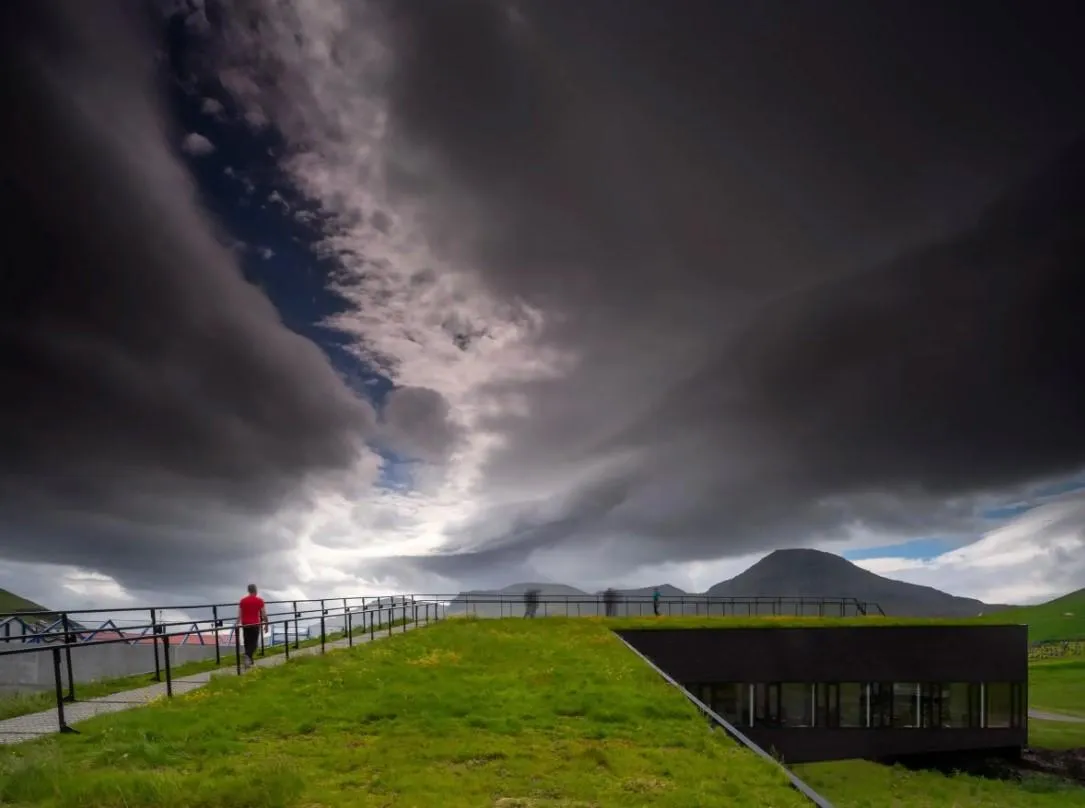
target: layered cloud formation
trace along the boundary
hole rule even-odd
[[[261,2],[186,2],[143,27],[120,10],[47,3],[9,17],[3,58],[23,114],[7,134],[5,218],[17,222],[0,352],[15,395],[4,403],[0,549],[6,557],[93,569],[131,590],[197,591],[258,574],[277,589],[448,588],[543,576],[578,583],[686,576],[691,583],[777,547],[888,545],[932,535],[963,545],[992,530],[984,512],[1085,468],[1079,314],[1085,246],[1085,112],[1075,99],[1085,62],[1067,24],[1075,9],[1051,3],[1042,14],[990,12],[981,31],[963,11],[939,6],[709,3],[589,2]],[[342,305],[323,321],[378,385],[355,384],[311,341],[285,325],[272,300],[246,280],[183,161],[219,157],[215,126],[235,138],[270,138],[279,192],[256,173],[230,167],[241,200],[259,193],[314,233],[308,249],[330,268],[324,285]],[[207,128],[179,132],[164,98],[154,30],[164,20],[178,29],[170,77],[202,112]],[[959,571],[982,567],[964,549],[946,589],[981,596],[998,588]],[[1057,552],[1029,555],[1038,578],[1059,561]],[[1010,531],[1013,543],[1041,545],[1045,531]]]

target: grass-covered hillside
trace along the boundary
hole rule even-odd
[[[1058,640],[1078,640],[1085,639],[1085,588],[1044,603],[1025,607],[1017,607],[999,611],[979,618],[985,622],[1006,623],[1025,623],[1029,625],[1029,633],[1031,642],[1044,642]]]
[[[34,602],[21,597],[4,589],[0,589],[0,614],[10,612],[32,610],[42,610],[46,608]]]

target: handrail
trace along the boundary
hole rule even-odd
[[[817,606],[842,605],[854,607],[858,613],[874,609],[883,614],[881,607],[875,603],[848,596],[780,596],[772,595],[750,596],[723,596],[700,594],[662,595],[659,600],[662,604],[695,606],[699,604],[726,605],[802,605]],[[400,595],[356,596],[264,601],[268,607],[336,601],[374,601],[396,598],[475,604],[522,601],[523,593],[479,592],[461,592],[457,593],[411,593]],[[237,601],[225,603],[208,603],[173,605],[144,605],[136,607],[125,607],[59,610],[53,609],[0,611],[0,626],[7,617],[50,617],[57,622],[62,615],[118,614],[154,611],[188,611],[217,608],[237,609]],[[606,593],[594,593],[581,595],[540,595],[538,603],[605,603]],[[654,600],[651,594],[627,594],[615,591],[616,602],[649,604]]]
[[[815,791],[777,759],[769,754],[756,743],[685,688],[672,677],[656,665],[653,661],[618,634],[614,634],[618,639],[669,684],[677,689],[703,713],[722,728],[731,738],[782,770],[788,780],[790,785],[819,808],[833,808],[833,804]]]
[[[636,594],[558,595],[534,596],[528,609],[526,594],[467,592],[454,595],[430,594],[349,597],[265,602],[272,614],[289,613],[295,616],[295,631],[301,618],[315,622],[321,612],[327,614],[326,603],[342,603],[343,609],[366,609],[374,603],[438,602],[451,610],[478,613],[488,607],[498,606],[501,616],[505,616],[505,604],[509,605],[509,617],[519,605],[534,616],[540,609],[544,617],[564,607],[565,616],[592,614],[598,616],[632,616],[633,610],[642,617],[657,610],[661,614],[693,614],[745,616],[764,615],[768,609],[775,616],[808,614],[815,607],[819,616],[865,616],[874,610],[885,616],[879,604],[861,601],[853,597],[761,596],[720,596],[698,595],[662,596],[657,603],[652,596]],[[91,642],[99,632],[147,632],[156,626],[190,624],[192,634],[204,645],[204,633],[223,627],[229,621],[221,619],[220,608],[236,615],[236,603],[168,607],[127,607],[70,611],[43,610],[0,613],[0,643],[20,642],[34,644],[48,643],[75,635],[78,642]],[[85,625],[85,614],[101,614],[107,612],[121,620],[125,614],[149,614],[150,621],[121,627],[112,618],[95,627]],[[178,612],[211,611],[213,625],[207,628],[200,627],[209,620],[188,614],[185,619],[168,623],[157,616],[166,610]],[[49,622],[31,623],[34,616],[48,618]],[[288,606],[288,610],[275,613],[275,608]],[[16,622],[20,631],[11,631]]]
[[[66,722],[64,704],[75,701],[75,681],[73,676],[71,649],[124,643],[131,644],[146,639],[146,628],[151,630],[150,640],[153,647],[156,681],[161,682],[164,668],[167,697],[173,697],[173,680],[169,648],[174,645],[169,638],[190,636],[192,625],[211,621],[158,621],[146,627],[138,626],[130,628],[144,628],[144,632],[133,637],[129,635],[80,643],[75,640],[75,632],[60,635],[62,640],[49,645],[41,643],[28,643],[18,647],[0,650],[0,658],[24,654],[52,652],[58,730],[62,733],[76,733]],[[389,603],[377,605],[376,601],[363,608],[351,608],[343,599],[325,599],[320,608],[274,613],[282,620],[275,620],[268,614],[268,627],[281,624],[288,630],[291,622],[297,623],[303,614],[319,611],[321,653],[325,653],[328,636],[326,617],[344,616],[343,632],[351,647],[358,630],[353,624],[354,615],[362,614],[361,631],[368,629],[371,641],[375,636],[378,622],[387,611],[387,623],[381,622],[378,626],[390,636],[400,620],[405,633],[409,624],[419,624],[422,614],[426,625],[432,619],[441,620],[443,604],[398,596]],[[215,620],[212,628],[203,630],[215,633],[216,665],[222,665],[219,635],[225,631],[232,635],[237,675],[242,673],[240,625],[237,620],[228,629],[223,626],[224,620]],[[66,659],[68,694],[64,694],[61,655],[62,650]],[[284,658],[289,661],[291,644],[287,636],[283,648]],[[295,633],[293,645],[295,650],[300,649],[300,637]],[[164,666],[159,663],[159,642],[162,642]],[[177,625],[188,626],[184,631],[167,631]],[[261,631],[260,656],[266,654]],[[327,605],[332,600],[337,601],[336,605]]]

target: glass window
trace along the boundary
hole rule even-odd
[[[1012,686],[1014,705],[1012,720],[1012,724],[1014,728],[1027,728],[1027,713],[1026,692],[1025,683],[1021,682],[1014,682]]]
[[[986,727],[991,728],[1010,728],[1012,723],[1013,709],[1013,697],[1010,683],[987,683],[986,688]]]
[[[780,709],[779,716],[781,725],[787,727],[808,727],[812,725],[813,717],[813,694],[811,685],[807,683],[782,683],[780,687]]]
[[[864,700],[864,710],[869,716],[868,726],[875,728],[890,728],[893,724],[894,691],[892,683],[878,682],[869,683],[866,691],[869,695],[869,707]]]
[[[918,683],[893,683],[892,710],[891,726],[895,728],[913,728],[920,726],[917,704],[920,693]]]
[[[780,688],[779,683],[757,683],[755,687],[755,726],[776,727],[780,725]]]
[[[922,683],[920,687],[920,725],[924,728],[939,728],[942,724],[942,711],[944,704],[944,685],[940,683]]]
[[[979,726],[979,711],[978,707],[979,693],[979,685],[972,683],[943,683],[940,685],[941,695],[940,722],[930,725],[946,728],[974,728]]]
[[[737,683],[725,683],[713,686],[711,705],[713,710],[733,725],[749,725],[749,690],[747,684]]]
[[[839,683],[839,726],[847,728],[867,727],[866,714],[865,686],[860,683]]]
[[[816,685],[817,709],[815,723],[817,727],[834,728],[840,726],[840,685],[836,683],[825,683]],[[855,708],[858,709],[858,703]]]

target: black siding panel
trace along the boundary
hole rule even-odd
[[[930,682],[1027,682],[1028,648],[1027,626],[994,626],[901,626],[786,628],[654,629],[622,630],[619,634],[677,680],[684,682],[861,682],[865,681]]]

